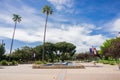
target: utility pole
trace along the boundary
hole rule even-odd
[[[4,40],[2,40],[2,46],[4,44]]]
[[[1,44],[4,46],[5,46],[4,40],[3,39]]]
[[[118,32],[118,36],[116,36],[120,38],[120,32]]]

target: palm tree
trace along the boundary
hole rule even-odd
[[[46,20],[45,24],[44,35],[43,44],[43,48],[42,61],[44,61],[44,57],[45,47],[45,43],[46,31],[47,26],[48,16],[49,15],[53,13],[53,11],[50,6],[47,5],[43,7],[42,12],[43,13],[47,14],[46,15]]]
[[[17,22],[20,22],[21,21],[21,17],[19,15],[15,14],[13,14],[13,18],[12,18],[15,23],[13,34],[11,44],[10,50],[10,54],[11,54],[13,45],[14,37],[16,28]]]

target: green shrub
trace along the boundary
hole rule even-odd
[[[5,60],[2,60],[0,63],[2,65],[18,65],[17,61],[13,60],[12,62],[9,62]]]
[[[5,60],[2,60],[1,63],[1,65],[9,65],[9,62]]]
[[[110,66],[111,65],[115,65],[115,61],[109,61]]]
[[[102,61],[104,65],[105,64],[115,65],[117,63],[113,60],[104,60]]]
[[[12,62],[8,62],[9,65],[12,65]]]
[[[18,62],[14,60],[10,63],[12,63],[12,65],[18,65]]]
[[[47,64],[47,62],[45,61],[41,62],[44,64]]]
[[[105,60],[103,60],[103,64],[109,64],[109,61]]]
[[[41,62],[43,61],[35,61],[35,64],[47,64],[47,62],[45,61]]]
[[[103,63],[103,61],[102,60],[98,60],[97,63]]]
[[[43,64],[42,61],[35,61],[35,64]]]

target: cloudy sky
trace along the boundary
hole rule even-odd
[[[17,24],[17,27],[13,49],[20,48],[23,46],[27,46],[34,47],[34,46],[42,44],[43,40],[43,35],[45,20],[45,14],[43,14],[41,10],[42,10],[43,6],[47,5],[51,6],[54,12],[53,14],[49,16],[46,39],[47,42],[52,42],[54,43],[64,41],[70,42],[77,46],[76,51],[77,49],[77,53],[80,52],[84,52],[88,51],[91,46],[95,46],[98,50],[101,44],[107,39],[116,37],[118,32],[120,31],[120,0],[0,0],[0,41],[4,40],[6,49],[9,54],[12,35],[13,33],[14,23],[12,19],[13,18],[13,14],[18,14],[22,17],[22,21],[21,22]]]

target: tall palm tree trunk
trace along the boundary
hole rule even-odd
[[[45,26],[44,33],[43,46],[43,52],[42,57],[42,61],[44,61],[45,48],[45,44],[46,32],[47,25],[48,15],[46,15],[46,19]]]
[[[13,34],[11,44],[10,51],[10,55],[12,52],[12,50],[14,38],[16,28],[17,20],[15,23]]]

